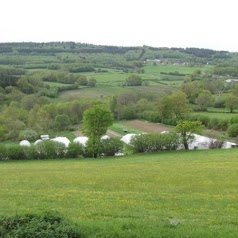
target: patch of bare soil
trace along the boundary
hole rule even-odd
[[[133,127],[133,128],[141,130],[141,131],[149,133],[154,132],[170,131],[174,128],[173,127],[158,123],[153,123],[144,121],[136,120],[130,120],[132,121],[127,121],[122,124],[124,124],[129,127]]]

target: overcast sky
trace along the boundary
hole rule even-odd
[[[26,42],[31,41],[38,42],[61,41],[71,41],[106,45],[129,46],[139,46],[146,45],[158,47],[191,47],[206,48],[218,50],[238,51],[238,13],[237,15],[238,4],[238,0],[124,0],[1,0],[0,27],[0,42]]]

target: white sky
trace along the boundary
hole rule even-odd
[[[238,15],[237,11],[238,7],[238,0],[123,0],[12,0],[1,0],[0,27],[0,42],[26,42],[31,41],[38,42],[61,41],[71,41],[106,45],[129,46],[139,46],[146,45],[158,47],[191,47],[206,48],[220,50],[238,51]]]

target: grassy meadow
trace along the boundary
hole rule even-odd
[[[198,67],[185,66],[169,65],[148,65],[144,66],[145,74],[139,74],[142,79],[148,83],[148,86],[136,86],[124,87],[122,86],[126,79],[131,73],[125,73],[120,70],[106,69],[109,71],[105,73],[82,73],[89,78],[95,78],[97,81],[97,86],[94,88],[81,88],[77,90],[73,90],[67,91],[60,93],[59,97],[62,99],[82,98],[86,98],[88,97],[98,99],[102,97],[108,97],[125,93],[138,92],[146,93],[156,95],[163,95],[167,92],[177,89],[180,87],[183,81],[183,77],[168,75],[164,76],[159,73],[164,72],[168,73],[171,72],[177,72],[186,74],[194,72]],[[166,79],[162,78],[166,76]]]
[[[24,213],[39,213],[50,210],[57,211],[78,224],[85,237],[151,237],[155,238],[162,237],[236,237],[238,230],[237,212],[238,210],[237,195],[238,179],[238,149],[228,150],[185,151],[149,154],[142,154],[113,158],[66,160],[32,161],[12,161],[0,163],[1,184],[0,197],[0,215],[12,215]]]

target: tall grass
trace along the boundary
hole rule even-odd
[[[50,210],[57,211],[78,223],[81,230],[87,237],[214,237],[236,237],[238,229],[237,215],[238,205],[237,201],[238,171],[237,149],[230,150],[215,150],[145,154],[136,155],[118,158],[69,160],[0,162],[1,183],[0,196],[0,215],[11,215],[28,212],[37,213]]]

